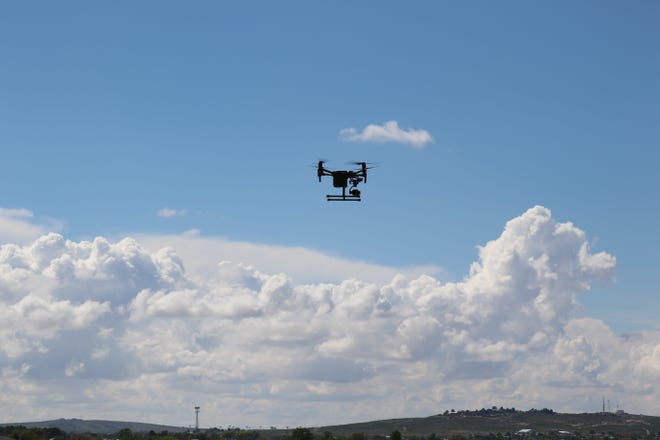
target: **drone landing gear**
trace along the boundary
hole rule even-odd
[[[361,198],[359,197],[347,195],[344,196],[340,195],[327,195],[327,201],[361,201]]]
[[[351,189],[349,195],[346,194],[346,188],[343,186],[341,195],[327,195],[327,201],[361,201],[360,195],[360,191],[356,189]]]

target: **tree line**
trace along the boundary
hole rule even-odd
[[[502,432],[482,434],[470,433],[461,434],[439,435],[432,433],[426,436],[422,435],[408,435],[404,437],[400,431],[394,430],[388,435],[370,435],[358,432],[343,436],[337,436],[328,431],[322,432],[302,427],[284,431],[274,430],[268,431],[245,430],[238,428],[232,428],[226,430],[215,428],[194,432],[134,432],[127,428],[111,434],[65,432],[58,428],[43,428],[19,426],[0,426],[0,436],[16,440],[523,440],[529,437],[522,437],[512,432]],[[641,435],[637,433],[628,433],[598,432],[591,429],[588,433],[574,432],[568,437],[560,432],[535,433],[532,437],[536,440],[635,440],[645,439],[660,440],[660,433],[648,431]]]

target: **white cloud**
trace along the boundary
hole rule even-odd
[[[4,208],[0,207],[0,217],[11,217],[28,218],[32,218],[34,214],[30,210],[23,208]]]
[[[31,211],[23,208],[4,208],[0,207],[0,243],[18,243],[23,244],[38,237],[46,232],[45,228],[32,222],[33,214]]]
[[[166,207],[164,207],[157,211],[157,215],[160,217],[164,218],[181,217],[187,215],[187,210],[177,210]]]
[[[64,371],[65,376],[70,377],[80,374],[85,372],[86,368],[85,363],[83,362],[74,363],[76,362],[69,364]]]
[[[274,273],[283,272],[292,277],[296,283],[339,282],[349,277],[373,282],[385,282],[400,273],[410,277],[416,277],[423,274],[440,274],[444,270],[439,266],[430,264],[406,267],[390,267],[328,255],[308,248],[269,245],[232,241],[215,237],[203,237],[198,230],[194,229],[179,235],[136,235],[136,239],[148,250],[155,251],[164,247],[172,248],[185,263],[190,272],[207,276],[214,276],[219,262],[226,261],[246,264],[266,273]]]
[[[400,127],[395,120],[385,122],[383,125],[369,124],[360,132],[355,128],[345,128],[340,131],[340,138],[345,141],[356,142],[391,142],[409,144],[417,148],[422,148],[427,144],[433,142],[433,139],[427,130],[410,128],[406,130]]]
[[[195,228],[194,228],[192,229],[191,229],[184,231],[182,235],[185,237],[189,237],[191,238],[200,236],[201,232],[199,229]]]
[[[660,412],[660,333],[646,333],[624,337],[615,335],[602,321],[577,316],[579,296],[589,291],[593,282],[612,279],[616,261],[610,254],[590,251],[585,233],[572,224],[556,222],[547,208],[535,207],[507,223],[501,235],[480,248],[478,258],[463,281],[449,283],[421,274],[395,275],[396,269],[358,263],[370,280],[350,272],[355,263],[307,250],[236,243],[196,236],[126,238],[115,243],[102,238],[74,243],[57,234],[49,234],[26,245],[5,245],[0,248],[0,347],[0,410],[8,421],[20,419],[29,408],[43,417],[131,418],[152,408],[159,414],[158,422],[186,425],[190,401],[200,405],[215,424],[312,425],[439,412],[447,408],[470,408],[486,406],[550,407],[567,412],[597,408],[599,396],[610,391],[628,411],[652,413]],[[309,266],[292,260],[310,260]],[[173,248],[157,249],[165,242]],[[162,395],[177,396],[164,402]],[[591,404],[584,396],[596,396]],[[317,270],[316,265],[333,267]]]

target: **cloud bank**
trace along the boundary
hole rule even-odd
[[[295,283],[287,273],[258,271],[247,261],[216,261],[213,271],[193,269],[172,247],[151,251],[130,237],[114,243],[100,237],[90,241],[73,242],[51,232],[26,245],[5,244],[0,249],[0,411],[8,421],[19,421],[29,414],[34,418],[69,417],[123,419],[189,425],[194,404],[203,407],[202,426],[248,425],[281,426],[315,425],[380,418],[435,414],[449,408],[478,408],[486,406],[547,407],[567,411],[595,410],[604,392],[631,412],[660,413],[660,333],[616,336],[603,322],[579,316],[578,297],[589,291],[593,282],[611,280],[617,261],[608,253],[591,251],[584,232],[572,224],[555,221],[548,209],[538,206],[507,222],[500,236],[479,248],[478,257],[461,282],[442,283],[433,277],[396,275],[382,283],[349,278],[336,282]]]
[[[348,128],[340,130],[340,139],[350,142],[374,142],[378,143],[391,142],[407,144],[417,148],[422,148],[427,144],[433,142],[433,138],[426,130],[420,129],[403,129],[399,126],[397,121],[388,121],[381,125],[370,124],[360,131],[355,128]]]
[[[206,276],[213,276],[220,261],[249,262],[250,266],[266,273],[274,273],[283,272],[297,284],[326,282],[339,283],[347,278],[354,278],[369,282],[380,283],[388,282],[396,275],[400,274],[410,277],[417,277],[423,274],[439,275],[443,273],[443,269],[436,265],[426,265],[403,267],[390,267],[328,255],[311,249],[260,244],[232,241],[226,239],[202,236],[199,230],[189,230],[180,235],[163,235],[143,234],[135,237],[145,248],[154,252],[164,247],[176,249],[176,254],[185,261],[187,269],[194,274]]]

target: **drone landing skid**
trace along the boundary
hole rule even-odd
[[[327,195],[327,201],[361,201],[361,200],[360,196],[346,195]]]
[[[327,195],[327,201],[361,201],[360,195],[361,195],[359,190],[355,189],[355,185],[350,190],[348,196],[346,193],[346,187],[342,187],[342,195]]]

